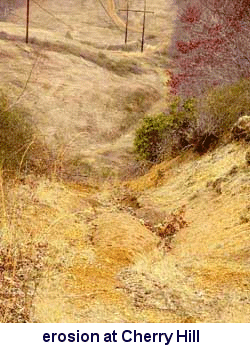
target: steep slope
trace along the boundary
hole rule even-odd
[[[8,194],[8,203],[13,208],[9,217],[15,230],[15,239],[24,242],[31,237],[33,244],[47,242],[47,249],[42,272],[33,302],[32,321],[45,322],[248,322],[250,314],[249,215],[249,168],[244,159],[247,146],[239,144],[228,144],[200,158],[192,156],[156,166],[146,175],[136,180],[110,187],[106,185],[98,188],[70,183],[60,183],[48,180],[27,178],[24,184],[16,185]],[[171,224],[175,229],[171,232],[166,229],[167,237],[159,238],[157,229],[162,231]],[[161,177],[156,183],[152,180],[161,169]],[[173,218],[181,219],[186,224],[178,226]]]
[[[187,225],[178,232],[177,228],[171,243],[172,248],[165,257],[165,263],[161,262],[162,273],[161,279],[168,282],[168,275],[172,270],[166,266],[173,264],[178,271],[184,275],[183,279],[173,281],[172,287],[178,290],[187,284],[192,291],[189,297],[184,295],[182,303],[178,300],[183,313],[187,312],[193,321],[197,320],[213,322],[248,322],[250,313],[249,302],[250,292],[249,248],[249,236],[250,232],[249,219],[249,174],[250,169],[245,160],[247,145],[228,144],[200,158],[164,163],[151,170],[151,172],[138,180],[128,184],[134,190],[140,190],[138,201],[144,209],[138,209],[137,215],[149,221],[153,218],[153,214],[158,212],[175,213],[178,208],[182,208]],[[141,275],[146,269],[141,263],[139,267]],[[157,276],[155,272],[151,272],[151,279]],[[152,215],[144,216],[151,211]],[[174,309],[178,311],[178,306]]]

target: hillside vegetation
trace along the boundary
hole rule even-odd
[[[182,56],[184,43],[178,54],[179,41],[175,42],[180,20],[190,26],[189,34],[193,36],[202,14],[209,17],[198,5],[208,5],[207,1],[197,1],[195,7],[185,7],[185,3],[157,0],[148,1],[147,6],[155,12],[153,17],[148,14],[144,53],[139,52],[142,18],[131,13],[128,45],[124,45],[125,14],[117,11],[126,5],[125,1],[31,0],[30,43],[25,45],[25,9],[22,1],[13,2],[16,6],[1,14],[0,47],[0,115],[1,119],[0,132],[0,322],[248,322],[250,315],[250,197],[249,142],[243,138],[233,139],[231,129],[240,116],[250,115],[249,80],[245,74],[234,75],[232,80],[203,86],[203,77],[195,70],[197,81],[190,96],[185,89],[192,86],[192,76],[176,81],[176,76],[183,73]],[[244,22],[247,31],[247,22],[238,11],[236,28]],[[214,17],[223,26],[225,19],[219,10]],[[134,0],[133,8],[142,8],[143,2]],[[223,78],[224,70],[214,63]],[[190,48],[202,50],[203,40],[201,45]],[[171,58],[168,47],[177,56]],[[204,66],[206,75],[211,69]],[[243,56],[245,48],[241,46]]]

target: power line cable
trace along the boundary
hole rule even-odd
[[[30,0],[35,4],[42,10],[54,18],[59,22],[60,22],[66,26],[71,30],[75,30],[74,29],[71,25],[68,24],[63,20],[59,18],[50,11],[43,7],[37,2],[34,0]]]
[[[32,65],[31,69],[25,83],[23,88],[21,92],[15,101],[9,106],[4,110],[7,111],[8,111],[12,109],[15,105],[19,103],[25,92],[29,83],[33,72],[38,63],[41,56],[39,55],[38,55],[35,60],[33,64]]]
[[[63,20],[59,18],[52,12],[48,10],[42,6],[36,1],[34,0],[30,0],[42,10],[54,18],[59,22],[60,22],[66,26],[71,30],[74,30],[74,28]],[[97,0],[104,10],[108,17],[112,20],[112,18],[103,3],[102,0]],[[120,28],[115,22],[114,24],[119,30]]]

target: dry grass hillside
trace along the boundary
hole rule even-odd
[[[140,54],[140,19],[131,16],[128,48],[124,47],[124,15],[115,10],[125,5],[123,1],[37,0],[31,4],[30,45],[24,43],[24,24],[25,10],[21,7],[12,12],[8,20],[0,23],[0,87],[10,98],[12,104],[29,112],[39,134],[54,153],[51,174],[38,176],[18,174],[10,179],[0,173],[0,204],[1,216],[0,239],[0,322],[248,322],[250,315],[250,248],[249,244],[250,224],[250,168],[245,159],[247,144],[238,142],[228,143],[202,156],[195,155],[191,152],[154,166],[142,176],[134,177],[125,176],[137,166],[131,149],[135,126],[145,113],[157,112],[165,105],[167,96],[163,63],[167,61],[166,50],[175,12],[171,1],[153,0],[147,6],[155,11],[154,17],[149,16],[144,54]],[[143,2],[135,0],[132,6],[141,7]]]
[[[1,63],[0,68],[1,80],[0,85],[15,100],[22,93],[19,105],[24,105],[31,113],[37,126],[46,139],[57,151],[66,147],[68,152],[62,152],[71,157],[80,158],[87,168],[94,167],[96,162],[100,168],[100,161],[105,169],[109,161],[109,150],[112,154],[113,168],[120,167],[120,154],[125,155],[131,143],[131,131],[138,120],[158,102],[159,105],[165,97],[165,86],[166,76],[161,66],[165,54],[165,50],[171,31],[170,27],[174,10],[170,2],[166,4],[160,0],[153,4],[148,3],[148,8],[155,8],[155,15],[147,18],[145,53],[140,54],[141,24],[131,16],[131,22],[135,28],[129,28],[128,52],[124,46],[124,20],[118,25],[113,18],[119,17],[112,1],[103,2],[86,0],[56,1],[31,1],[30,18],[30,40],[32,44],[28,46],[24,43],[25,29],[25,8],[20,8],[11,15],[9,21],[0,23],[1,53]],[[134,1],[134,7],[142,7],[141,1]],[[121,1],[115,7],[124,7]],[[140,33],[135,33],[136,29],[140,28]],[[166,20],[169,26],[164,27]],[[151,35],[151,31],[157,32]]]

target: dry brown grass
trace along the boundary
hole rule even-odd
[[[46,250],[46,244],[34,242],[32,240],[21,245],[14,243],[3,243],[1,240],[0,253],[1,274],[0,281],[1,290],[0,295],[0,323],[24,323],[33,321],[33,301],[39,281],[41,277],[41,272],[44,267],[43,260]]]
[[[107,259],[114,259],[116,264],[122,263],[124,258],[127,264],[132,262],[141,255],[145,254],[156,247],[158,240],[156,236],[152,232],[147,229],[134,218],[131,215],[123,213],[119,214],[115,213],[101,215],[95,220],[92,222],[96,229],[93,233],[92,240],[93,244],[98,248]]]
[[[4,197],[8,194],[8,201],[2,201],[2,210],[11,230],[4,230],[4,220],[2,224],[2,264],[4,268],[4,286],[1,300],[6,307],[1,321],[26,322],[34,321],[47,322],[238,322],[247,322],[249,315],[249,243],[249,223],[241,223],[241,214],[246,207],[249,188],[247,177],[249,172],[244,159],[244,146],[235,144],[227,146],[198,159],[174,163],[171,168],[172,176],[164,176],[160,185],[136,192],[138,204],[125,213],[126,208],[131,203],[122,201],[122,207],[111,201],[112,192],[109,187],[97,188],[43,179],[27,178],[24,183],[17,182],[2,193]],[[157,214],[160,222],[164,219],[156,211],[169,213],[186,203],[185,212],[165,216],[165,222],[159,230],[166,232],[171,224],[175,229],[175,235],[171,243],[172,249],[167,254],[157,249],[158,237],[145,227],[147,215],[151,219],[151,209],[157,229]],[[227,180],[222,183],[221,195],[207,186],[207,180],[224,176]],[[6,291],[14,284],[18,285],[11,296]],[[230,171],[234,165],[238,167],[238,173]],[[139,214],[144,208],[144,219],[139,219]],[[176,215],[182,220],[176,226]],[[27,277],[23,281],[22,272]]]
[[[244,158],[246,146],[231,143],[200,158],[187,155],[155,166],[146,175],[122,184],[118,181],[103,183],[108,171],[123,172],[125,165],[133,166],[131,149],[133,134],[127,125],[125,135],[121,129],[129,113],[135,110],[139,114],[158,109],[165,100],[164,74],[160,66],[166,42],[161,43],[161,36],[152,39],[142,56],[138,53],[104,51],[98,59],[99,46],[120,45],[124,35],[109,17],[90,0],[84,1],[82,11],[71,5],[77,2],[47,0],[44,4],[72,27],[71,29],[49,17],[32,5],[32,36],[37,42],[30,46],[17,42],[1,40],[1,84],[13,99],[21,93],[39,50],[43,46],[38,67],[33,73],[21,101],[29,110],[42,133],[57,155],[52,178],[28,176],[3,185],[1,189],[1,263],[3,272],[1,302],[1,321],[76,322],[248,322],[250,313],[249,305],[249,222],[242,222],[242,216],[249,205],[249,169]],[[172,250],[166,254],[157,249],[158,238],[146,226],[147,217],[155,227],[162,222],[165,232],[173,221],[163,221],[181,205],[186,205],[184,221],[189,225],[178,225],[175,237],[171,240]],[[126,62],[127,68],[139,60],[143,70],[142,74],[116,75],[112,69],[106,69],[104,63],[107,58],[112,62]],[[160,32],[173,12],[169,11],[165,1],[157,0],[155,30]],[[4,23],[4,30],[10,35],[23,36],[24,9],[20,9],[12,23]],[[93,179],[83,181],[80,173],[77,179],[66,173],[68,169],[76,171],[79,167]],[[122,186],[131,195],[117,202],[112,199],[114,192],[119,193]],[[219,191],[208,184],[212,182],[220,185]],[[137,40],[137,33],[130,33],[131,40]],[[165,28],[161,35],[167,35],[172,29]],[[82,44],[82,40],[92,42],[93,46]],[[80,52],[86,52],[88,57],[80,58]],[[133,24],[140,25],[138,17]],[[118,19],[122,27],[125,21]],[[134,6],[141,6],[139,0]]]
[[[18,194],[15,190],[14,180],[4,182],[3,178],[1,173],[1,201],[0,205],[1,215],[0,254],[0,323],[21,323],[33,321],[33,301],[40,278],[45,265],[44,258],[46,254],[47,246],[46,240],[43,242],[37,234],[36,238],[33,231],[25,223],[22,219],[25,196],[18,200]],[[33,199],[31,201],[34,206]]]
[[[157,10],[154,16],[148,16],[146,37],[152,30],[157,32],[153,39],[148,40],[143,56],[140,52],[129,52],[108,49],[110,45],[124,45],[124,19],[122,13],[120,19],[122,30],[114,24],[113,16],[118,16],[112,4],[103,2],[109,12],[109,17],[101,5],[95,4],[89,0],[83,2],[76,0],[68,2],[64,0],[56,1],[47,0],[42,2],[42,6],[57,17],[51,16],[33,3],[31,7],[30,30],[30,46],[24,45],[25,8],[19,8],[9,21],[2,24],[1,57],[1,80],[0,85],[13,100],[20,95],[32,67],[39,54],[39,61],[32,74],[31,78],[19,104],[25,106],[33,116],[34,121],[45,140],[56,152],[64,145],[71,143],[67,150],[67,160],[80,156],[97,173],[107,172],[107,163],[114,162],[114,173],[119,172],[123,159],[124,150],[131,163],[130,146],[125,145],[124,136],[131,137],[131,130],[145,112],[149,112],[156,102],[165,100],[165,73],[158,65],[159,55],[155,55],[155,51],[162,42],[167,43],[171,28],[165,28],[166,19],[170,21],[175,9],[161,0],[157,0]],[[131,27],[141,27],[141,16],[131,16]],[[129,42],[137,42],[141,37],[130,29]],[[112,152],[112,158],[100,155],[108,152]],[[140,1],[133,6],[143,6]],[[116,6],[125,6],[122,1]],[[148,7],[156,5],[148,3]],[[76,134],[82,135],[75,139]],[[122,141],[122,151],[119,149]]]
[[[119,213],[107,200],[105,192],[96,195],[87,191],[83,192],[68,186],[48,182],[39,186],[36,192],[40,205],[45,202],[50,209],[46,214],[47,220],[51,221],[48,214],[53,213],[53,220],[44,232],[48,240],[48,268],[40,285],[35,300],[35,317],[42,322],[94,322],[98,321],[102,322],[141,321],[145,320],[145,310],[137,314],[137,310],[118,286],[119,286],[116,276],[121,268],[128,265],[156,247],[158,239],[135,218],[128,214]],[[149,313],[146,319],[152,320],[152,313]],[[76,205],[78,209],[76,213],[74,209]],[[71,313],[73,308],[76,313]]]
[[[174,264],[179,272],[185,276],[182,282],[177,280],[172,284],[172,289],[181,288],[187,280],[191,293],[186,299],[181,302],[183,321],[188,313],[193,321],[208,322],[246,322],[250,315],[249,302],[250,293],[249,278],[249,223],[241,222],[241,214],[248,205],[249,181],[249,167],[245,166],[244,156],[246,145],[229,144],[199,159],[185,162],[171,168],[171,175],[164,176],[161,185],[154,189],[150,186],[138,199],[141,205],[149,209],[170,212],[181,205],[186,205],[185,219],[189,224],[177,233],[172,243],[173,249],[160,261],[162,265]],[[206,186],[210,179],[223,179],[219,192]],[[159,270],[146,279],[151,283],[161,274]],[[154,292],[151,287],[150,303],[156,302]],[[167,271],[161,277],[170,275],[175,271],[169,267]],[[133,180],[132,184],[134,189],[136,181]],[[192,311],[189,308],[189,304],[193,305]],[[237,166],[237,172],[231,170]],[[162,285],[161,290],[166,291]],[[142,183],[140,178],[138,184]]]

